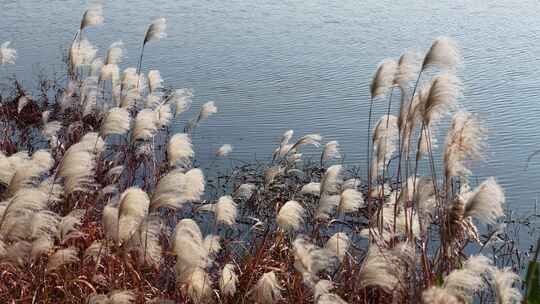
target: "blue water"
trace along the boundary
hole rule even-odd
[[[294,129],[297,135],[319,132],[328,140],[339,140],[347,164],[364,166],[369,82],[377,63],[388,57],[397,58],[404,49],[413,47],[424,52],[436,36],[445,35],[453,36],[463,48],[464,67],[461,72],[466,88],[461,103],[469,110],[480,114],[490,132],[485,160],[472,166],[479,179],[494,175],[506,190],[508,207],[516,213],[530,215],[535,211],[534,203],[539,193],[540,155],[525,169],[527,156],[540,148],[539,118],[540,114],[540,60],[540,18],[540,3],[536,1],[371,1],[271,1],[265,0],[203,1],[197,0],[171,1],[118,0],[105,2],[106,21],[103,27],[89,29],[87,37],[101,48],[101,55],[110,43],[122,39],[129,52],[121,68],[137,65],[139,47],[147,24],[155,17],[167,17],[169,38],[147,46],[143,69],[159,69],[167,84],[173,87],[189,87],[195,90],[194,109],[207,100],[215,100],[220,112],[200,127],[194,139],[199,159],[209,160],[221,144],[230,143],[234,146],[233,158],[248,160],[268,158],[284,130]],[[13,1],[0,0],[0,42],[10,40],[19,53],[17,64],[0,70],[0,75],[15,75],[30,86],[38,70],[62,73],[61,52],[70,42],[88,3],[74,0],[52,1],[27,0]],[[375,117],[383,115],[385,104],[377,104]]]

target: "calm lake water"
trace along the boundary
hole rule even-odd
[[[229,1],[118,0],[105,2],[106,21],[104,26],[88,30],[87,37],[104,51],[113,41],[122,40],[127,46],[128,56],[121,67],[135,66],[138,58],[139,46],[147,24],[155,17],[167,17],[169,38],[147,46],[143,69],[159,69],[168,86],[194,88],[194,109],[207,100],[214,100],[220,111],[198,129],[195,140],[199,159],[210,159],[220,144],[231,143],[234,147],[233,158],[247,160],[268,158],[284,130],[294,129],[296,134],[321,133],[327,141],[336,139],[340,142],[347,164],[364,166],[369,83],[377,62],[388,57],[396,58],[407,48],[427,49],[434,38],[441,35],[453,36],[462,47],[465,61],[462,74],[466,88],[462,104],[469,110],[480,114],[490,131],[486,160],[474,165],[474,172],[480,179],[494,175],[506,190],[508,206],[518,214],[531,215],[535,210],[535,199],[540,195],[540,155],[525,169],[527,157],[540,147],[540,38],[539,1],[533,1],[392,1],[303,1],[233,0]],[[0,0],[0,42],[10,40],[18,52],[18,64],[0,70],[2,77],[15,74],[29,85],[33,80],[33,73],[43,67],[46,71],[61,70],[61,49],[70,43],[87,3],[83,1]],[[384,104],[377,104],[376,118],[384,113]]]

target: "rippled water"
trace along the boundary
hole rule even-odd
[[[509,207],[521,214],[531,214],[534,210],[534,202],[539,193],[540,157],[535,158],[526,172],[526,158],[540,147],[540,106],[538,94],[540,87],[540,39],[539,2],[530,0],[520,1],[364,1],[351,0],[331,1],[273,1],[263,0],[205,1],[195,0],[173,1],[118,0],[105,2],[106,24],[102,27],[89,30],[88,38],[104,50],[111,42],[120,39],[128,46],[128,57],[123,66],[135,66],[141,40],[147,23],[154,18],[162,16],[168,19],[168,38],[147,48],[144,69],[157,68],[170,86],[194,88],[196,105],[208,100],[215,100],[221,112],[198,129],[195,140],[200,158],[207,160],[222,143],[232,143],[235,148],[233,158],[248,160],[268,158],[283,131],[293,129],[299,134],[319,132],[328,140],[339,140],[344,151],[346,163],[364,166],[369,81],[377,63],[386,57],[396,57],[409,46],[425,51],[433,38],[443,34],[455,37],[463,48],[465,62],[462,74],[466,88],[462,103],[469,109],[480,114],[490,130],[486,160],[474,166],[478,178],[495,175],[505,188]],[[15,74],[29,84],[39,65],[49,71],[62,69],[60,48],[70,43],[86,5],[84,1],[0,0],[0,41],[11,40],[19,55],[17,65],[0,70],[1,75]],[[382,115],[385,106],[378,103],[376,116]]]

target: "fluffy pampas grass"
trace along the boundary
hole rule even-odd
[[[64,265],[75,263],[79,261],[78,254],[78,249],[74,247],[70,247],[65,249],[61,249],[57,251],[51,256],[49,258],[47,266],[47,270],[50,271],[54,270]]]
[[[97,53],[97,48],[92,45],[87,39],[82,39],[82,40],[74,42],[70,49],[70,57],[69,55],[70,63],[72,68],[76,68],[82,66],[90,65],[93,61]]]
[[[199,201],[202,194],[204,193],[205,185],[204,175],[200,169],[192,169],[185,173],[180,169],[175,169],[160,179],[152,196],[150,207],[153,211],[154,210],[160,207],[166,207],[175,209],[179,209],[186,203]]]
[[[463,268],[452,271],[444,280],[442,287],[449,293],[455,296],[455,297],[463,299],[465,302],[469,302],[474,293],[483,289],[487,286],[486,282],[482,276],[493,269],[490,259],[481,255],[469,257],[464,263]]]
[[[193,92],[192,90],[188,89],[178,89],[173,92],[173,94],[171,98],[172,102],[175,106],[175,117],[186,111],[190,108],[192,102]]]
[[[372,164],[371,172],[371,176],[376,177],[378,173],[383,171],[388,164],[393,154],[397,150],[396,141],[398,133],[397,122],[397,118],[392,115],[384,115],[379,120],[374,130],[373,137],[373,147],[375,151]]]
[[[225,157],[229,155],[233,150],[233,149],[232,145],[228,144],[223,144],[216,152],[216,156]]]
[[[388,59],[380,63],[376,70],[375,74],[372,79],[370,86],[371,99],[378,97],[386,95],[391,88],[393,84],[397,69],[397,64],[394,60]]]
[[[462,59],[460,51],[458,46],[456,42],[452,39],[448,37],[438,37],[432,44],[429,50],[426,54],[423,61],[422,66],[422,70],[429,66],[436,66],[449,69],[453,69],[457,67],[461,64]]]
[[[147,194],[139,188],[132,187],[125,190],[122,194],[120,199],[120,203],[118,211],[118,239],[121,245],[122,244],[130,240],[132,236],[137,230],[148,213],[149,205],[149,199]]]
[[[485,138],[486,130],[480,123],[475,115],[464,111],[458,111],[454,116],[448,132],[443,156],[444,158],[445,174],[447,181],[456,176],[461,176],[465,177],[471,174],[471,171],[466,167],[465,162],[468,158],[473,160],[481,158],[484,148],[484,144],[483,139]]]
[[[263,304],[273,304],[278,302],[282,300],[283,298],[281,294],[282,287],[279,283],[275,274],[273,271],[263,274],[251,291],[253,295],[254,300],[258,303]]]
[[[184,133],[177,133],[170,138],[167,147],[167,154],[170,167],[179,166],[186,168],[191,164],[191,161],[194,155],[193,147],[189,135]]]
[[[84,12],[83,17],[81,21],[80,27],[80,31],[84,30],[87,27],[93,27],[98,26],[102,24],[104,20],[103,13],[103,9],[102,5],[98,4],[94,4],[88,9]]]
[[[0,65],[11,64],[15,64],[16,56],[17,53],[15,49],[9,47],[10,43],[9,41],[5,42],[0,45]]]
[[[231,226],[234,225],[237,215],[237,205],[233,200],[231,196],[221,196],[215,206],[215,210],[216,222],[219,224],[223,224]]]
[[[150,93],[154,93],[162,89],[163,85],[163,80],[158,70],[150,70],[148,73],[148,83],[150,91]]]
[[[328,251],[323,248],[319,248],[310,242],[303,236],[298,236],[293,243],[293,248],[295,259],[294,265],[295,269],[301,273],[305,282],[312,287],[317,279],[317,274],[321,271],[327,268],[330,264],[330,256]]]
[[[323,152],[321,156],[321,164],[334,158],[340,158],[341,156],[339,150],[339,143],[336,141],[331,141],[326,144],[325,144]]]
[[[104,141],[95,133],[87,133],[81,140],[80,142],[71,146],[66,152],[59,166],[58,173],[59,176],[64,178],[64,186],[68,194],[77,191],[86,192],[91,190],[95,183],[94,178],[96,163],[96,155],[102,152],[104,148]]]
[[[300,192],[303,194],[308,194],[317,196],[320,194],[321,188],[321,183],[311,182],[302,187]]]
[[[329,194],[334,194],[340,192],[340,186],[342,182],[342,178],[341,174],[342,170],[342,165],[333,165],[326,169],[326,171],[321,180],[320,187],[320,195]]]
[[[146,42],[156,41],[166,37],[166,27],[167,27],[165,18],[157,18],[151,23],[147,29],[144,40],[144,44],[148,43]]]
[[[124,45],[122,41],[119,41],[112,43],[110,47],[108,48],[105,61],[105,65],[118,65],[121,61],[122,57],[124,53]]]
[[[495,224],[496,219],[504,215],[504,211],[503,206],[505,202],[505,196],[503,190],[493,177],[492,177],[481,183],[472,193],[466,194],[467,198],[465,205],[464,217],[468,217],[469,216],[477,219],[486,224]]]
[[[330,256],[336,257],[340,261],[342,261],[350,246],[350,239],[346,234],[342,232],[335,233],[326,243],[325,247],[327,251],[332,255]]]
[[[400,280],[413,259],[414,253],[410,245],[406,243],[400,243],[392,249],[388,249],[380,247],[377,245],[370,245],[367,256],[363,262],[358,280],[360,289],[369,286],[377,286],[387,291],[391,291],[399,287]]]
[[[437,122],[440,118],[448,113],[457,106],[457,99],[462,95],[462,82],[454,75],[449,73],[445,73],[435,77],[431,82],[429,89],[423,96],[421,96],[422,101],[421,113],[424,124],[429,127],[435,122]]]
[[[104,119],[100,129],[100,136],[105,137],[108,135],[116,134],[123,135],[129,130],[130,126],[131,118],[129,112],[123,108],[116,107],[110,109],[107,113]]]
[[[149,109],[142,109],[136,116],[133,130],[132,135],[132,141],[141,140],[146,141],[151,139],[157,133],[159,125],[158,118],[156,114],[153,110]]]
[[[305,209],[296,201],[287,201],[281,208],[277,216],[276,221],[281,229],[285,231],[294,231],[299,230],[304,221]]]
[[[191,275],[199,269],[203,269],[209,266],[213,261],[213,256],[220,248],[218,236],[209,236],[205,239],[203,239],[201,231],[196,222],[191,219],[183,219],[177,223],[174,233],[173,247],[177,260],[176,266],[177,276],[177,280],[184,283],[189,283],[191,280]]]
[[[343,214],[355,212],[359,210],[359,208],[363,207],[364,203],[364,199],[362,193],[354,189],[346,189],[341,193],[341,197],[338,208],[337,210],[338,214]]]
[[[516,304],[521,303],[522,296],[518,288],[512,287],[515,283],[519,282],[520,277],[509,268],[505,268],[501,270],[495,270],[492,275],[494,284],[497,302],[499,304]]]
[[[231,263],[224,265],[223,269],[222,269],[219,281],[219,286],[220,290],[224,296],[232,296],[236,293],[236,289],[238,282],[238,278],[235,272],[235,266]]]

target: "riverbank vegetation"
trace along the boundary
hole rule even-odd
[[[470,163],[484,157],[486,131],[478,117],[460,105],[463,85],[458,76],[462,58],[457,43],[448,37],[438,37],[424,53],[408,50],[396,59],[386,59],[376,68],[370,88],[371,98],[366,104],[370,114],[365,145],[369,161],[358,170],[340,165],[339,142],[327,142],[318,134],[297,135],[290,129],[279,138],[268,162],[237,167],[224,177],[194,166],[196,158],[190,136],[198,127],[218,112],[219,102],[192,104],[193,91],[187,88],[166,88],[158,70],[144,65],[144,47],[165,37],[166,21],[162,18],[154,20],[143,35],[138,66],[121,68],[124,46],[119,40],[101,54],[84,35],[87,28],[100,26],[104,20],[100,5],[86,10],[66,57],[67,70],[65,80],[40,82],[38,90],[31,92],[15,80],[2,92],[0,118],[3,127],[0,145],[0,299],[2,303],[421,303],[519,303],[538,281],[521,289],[522,254],[509,237],[502,222],[506,196],[494,176],[476,184],[470,181]],[[0,64],[15,64],[16,52],[5,42],[0,53]],[[301,153],[306,146],[320,147],[320,154],[309,159]],[[217,150],[216,157],[227,157],[234,147],[232,143]],[[385,107],[387,114],[375,120],[371,114],[374,107]],[[199,112],[194,118],[185,117],[185,111],[194,106]],[[435,143],[441,133],[446,133],[444,143]]]

